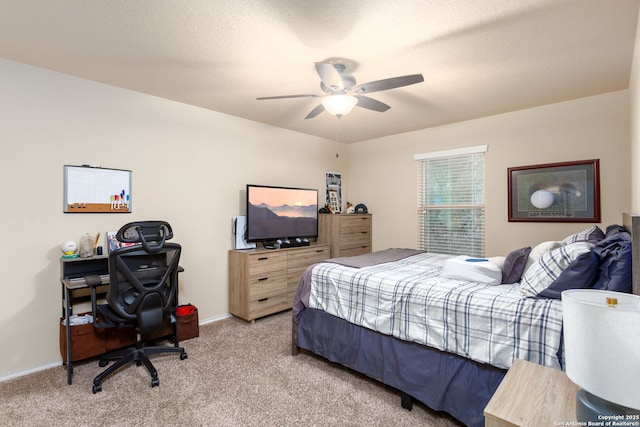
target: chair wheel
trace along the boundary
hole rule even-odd
[[[101,359],[99,362],[99,366],[102,367],[104,367],[108,365],[109,364],[109,360]]]
[[[180,354],[180,359],[183,360],[188,358],[188,356],[186,352],[184,352]]]
[[[102,387],[103,386],[94,384],[92,390],[93,394],[97,394],[95,393],[102,391]]]
[[[155,377],[157,378],[152,378],[151,387],[159,386],[159,378]]]

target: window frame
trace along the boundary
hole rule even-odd
[[[419,248],[430,252],[483,257],[485,249],[485,224],[486,220],[484,199],[485,195],[485,154],[488,149],[487,145],[417,154],[413,158],[417,161],[418,207],[417,211],[418,219],[418,244]],[[464,182],[466,190],[463,195],[464,203],[456,200],[451,188],[443,189],[442,198],[446,203],[429,203],[425,199],[429,196],[437,196],[437,192],[429,191],[426,179],[426,168],[430,162],[434,168],[439,163],[448,162],[453,166],[462,165],[471,161],[475,165],[480,160],[480,169],[472,168],[467,175],[464,170],[452,168],[460,174],[449,181]],[[442,238],[442,233],[428,233],[428,217],[434,217],[443,218],[447,224],[443,230],[447,233],[446,237]],[[473,222],[471,229],[462,226],[469,221]],[[477,193],[478,179],[482,180],[480,187],[481,193]],[[441,235],[430,239],[429,235]],[[474,243],[468,246],[469,241]],[[460,231],[455,233],[456,228]]]

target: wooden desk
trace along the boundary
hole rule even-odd
[[[539,427],[567,425],[567,421],[576,421],[575,402],[575,397],[579,387],[570,380],[564,372],[518,359],[513,364],[488,404],[484,411],[486,427],[511,426],[524,426]]]
[[[102,285],[98,285],[97,290],[98,298],[104,296],[108,290],[109,278],[108,255],[94,255],[93,257],[83,258],[60,258],[60,280],[62,288],[62,318],[66,319],[73,314],[74,304],[91,301],[91,288],[83,278],[88,275],[99,275],[102,280]],[[92,331],[91,336],[100,341],[104,341],[104,346],[96,346],[82,353],[87,357],[93,357],[114,349],[134,344],[136,335],[132,328],[115,329],[103,335],[93,333],[94,329],[93,325],[88,326],[82,325],[83,332]],[[79,359],[72,354],[72,343],[74,339],[69,322],[67,321],[61,334],[61,350],[67,370],[67,383],[72,385],[73,361]],[[176,289],[175,303],[178,304],[178,290]],[[178,267],[178,272],[184,272],[183,267]],[[88,333],[76,339],[89,337]],[[66,347],[63,352],[62,346]]]

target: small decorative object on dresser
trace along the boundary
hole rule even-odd
[[[346,213],[351,214],[355,213],[355,207],[349,202],[347,202],[347,208]]]
[[[339,195],[338,191],[334,190],[329,190],[327,191],[329,198],[329,206],[331,210],[332,213],[339,213],[341,212],[341,208],[339,199]]]

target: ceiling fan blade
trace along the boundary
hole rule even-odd
[[[290,95],[278,96],[262,97],[258,97],[255,99],[260,100],[281,99],[293,98],[314,97],[320,97],[323,95],[309,94],[301,94],[299,95]]]
[[[325,110],[324,106],[321,104],[320,104],[317,106],[310,112],[308,114],[305,118],[306,119],[314,118]]]
[[[354,86],[351,92],[358,93],[368,93],[386,90],[419,83],[424,81],[422,74],[415,74],[413,75],[408,75],[374,81]]]
[[[357,106],[368,109],[380,112],[384,112],[391,108],[390,106],[384,103],[379,101],[372,98],[361,95],[354,95],[358,100]]]
[[[328,88],[335,92],[339,91],[344,89],[344,83],[340,74],[333,64],[327,63],[316,62],[315,65],[318,74],[323,84]]]

